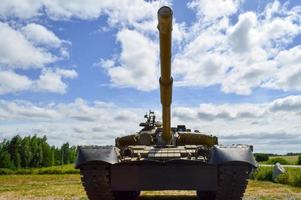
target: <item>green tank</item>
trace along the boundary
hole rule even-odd
[[[163,123],[156,121],[156,115],[151,111],[145,115],[145,122],[140,123],[142,129],[135,134],[122,137],[116,138],[115,142],[115,146],[79,146],[76,167],[80,170],[82,183],[90,200],[133,200],[139,197],[140,191],[165,190],[195,190],[198,198],[202,200],[238,200],[242,199],[250,173],[258,166],[252,154],[253,149],[251,145],[219,145],[217,137],[197,131],[192,131],[184,125],[178,125],[175,127],[171,127],[171,116],[172,88],[173,80],[171,76],[171,56],[172,10],[168,7],[164,6],[158,10],[158,26],[160,41],[161,76],[159,80],[162,109],[162,119]]]

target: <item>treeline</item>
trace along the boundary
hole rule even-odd
[[[47,142],[47,138],[45,135],[44,137],[32,136],[21,137],[18,135],[9,140],[5,140],[0,143],[0,168],[7,168],[11,169],[26,168],[47,167],[51,166],[67,164],[75,162],[76,152],[76,146],[70,146],[68,142],[64,144],[59,148],[54,146],[50,146]]]

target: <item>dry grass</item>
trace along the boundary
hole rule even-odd
[[[0,176],[0,200],[39,200],[43,199],[50,200],[88,200],[80,183],[79,175],[75,175],[20,175]],[[267,182],[255,181],[250,181],[244,200],[249,200],[301,200],[301,188]],[[196,200],[195,192],[191,191],[162,191],[158,192],[142,192],[141,200]]]

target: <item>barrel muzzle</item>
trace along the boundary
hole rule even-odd
[[[170,8],[166,6],[162,6],[158,11],[158,28],[160,32],[160,33],[164,34],[168,33],[172,31],[172,17],[173,13],[171,9],[172,8]]]

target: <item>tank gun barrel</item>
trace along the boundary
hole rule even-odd
[[[165,6],[158,9],[158,26],[160,42],[160,54],[161,72],[161,76],[159,80],[160,86],[160,93],[162,108],[162,112],[163,130],[162,137],[167,144],[172,138],[171,131],[171,119],[170,119],[172,96],[172,86],[173,80],[171,76],[171,43],[172,21],[172,17],[173,13],[170,7]]]

